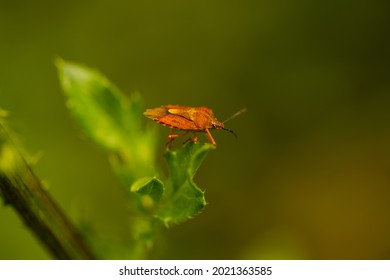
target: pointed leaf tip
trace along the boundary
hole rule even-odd
[[[171,187],[171,193],[158,212],[157,217],[162,220],[165,224],[182,222],[200,213],[204,208],[206,204],[204,193],[194,182],[193,178],[197,170],[209,151],[215,149],[215,146],[207,143],[206,144],[198,143],[187,143],[180,149],[176,151],[167,151],[166,158],[170,174],[171,175],[169,183]]]

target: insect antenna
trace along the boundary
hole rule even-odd
[[[221,123],[225,123],[233,119],[243,113],[248,109],[244,108],[242,109],[231,116]]]
[[[232,130],[228,129],[223,127],[222,129],[231,133],[236,137],[234,138],[238,138],[237,134]]]
[[[244,108],[242,109],[231,116],[221,123],[223,123],[223,124],[238,116],[246,111],[246,108]],[[237,138],[238,138],[237,134],[232,130],[228,129],[224,127],[222,127],[222,129],[231,133]]]

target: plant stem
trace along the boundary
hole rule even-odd
[[[80,234],[48,193],[43,187],[41,183],[8,135],[4,127],[0,123],[0,195],[3,196],[5,203],[13,206],[25,223],[45,246],[56,259],[93,259],[95,258]]]

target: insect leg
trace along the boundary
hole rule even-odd
[[[193,132],[194,136],[192,137],[190,137],[185,141],[182,143],[184,144],[190,141],[194,142],[198,142],[198,138],[195,132]]]
[[[195,132],[193,132],[194,136],[192,139],[193,142],[198,142],[198,137]]]
[[[175,129],[173,127],[171,131],[171,132],[168,136],[168,141],[166,145],[170,150],[172,143],[174,140],[175,139],[185,135],[190,131],[185,131],[184,133],[178,134],[175,133]]]
[[[211,134],[209,130],[209,129],[206,128],[205,131],[210,141],[213,145],[216,145],[216,143]]]

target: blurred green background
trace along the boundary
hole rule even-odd
[[[390,2],[377,0],[365,1],[277,1],[177,1],[43,1],[0,0],[0,107],[10,112],[9,121],[30,153],[42,156],[35,169],[66,213],[77,223],[87,223],[109,239],[123,238],[128,222],[125,192],[111,171],[104,153],[84,138],[68,114],[53,62],[56,55],[99,69],[127,94],[137,90],[143,95],[145,107],[173,104],[211,107],[218,118],[223,120],[245,106],[249,111],[226,125],[239,135],[238,141],[227,132],[213,131],[218,148],[210,153],[194,179],[206,192],[207,207],[202,214],[191,220],[170,228],[159,242],[153,254],[154,258],[187,259],[390,259],[390,41]],[[0,259],[44,259],[50,257],[26,228],[11,207],[0,207]],[[169,129],[161,126],[161,158]]]

